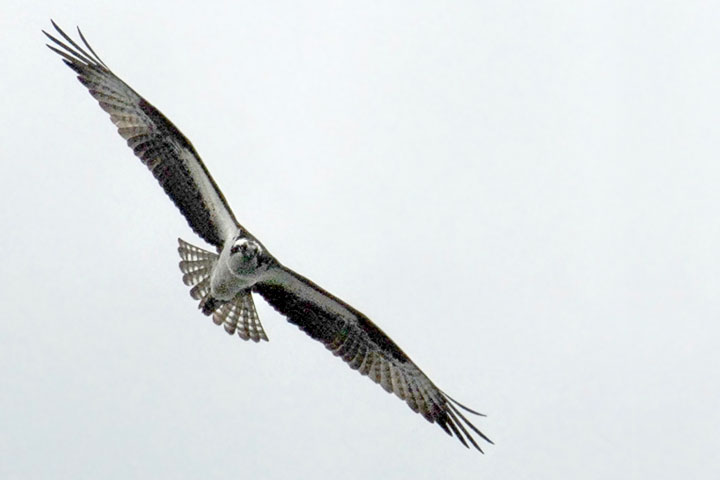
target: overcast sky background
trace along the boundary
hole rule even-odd
[[[719,419],[720,148],[720,10],[710,2],[419,2],[155,2],[26,2],[1,0],[2,74],[0,212],[2,263],[0,277],[0,478],[511,478],[515,479],[718,478]],[[467,450],[297,330],[258,298],[258,310],[271,342],[258,345],[230,337],[198,312],[177,267],[176,237],[204,246],[72,73],[43,45],[51,16],[70,33],[77,24],[112,70],[166,114],[193,142],[240,220],[283,262],[353,305],[379,324],[441,388],[460,401],[489,415],[475,423],[496,442],[484,456]]]

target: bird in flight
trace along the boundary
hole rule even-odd
[[[492,444],[490,439],[469,421],[465,414],[483,415],[462,405],[441,391],[388,336],[362,313],[281,263],[245,228],[237,221],[225,198],[189,140],[163,114],[112,72],[94,51],[78,28],[78,33],[84,49],[51,20],[53,27],[63,40],[43,31],[53,44],[46,45],[61,57],[106,112],[136,156],[145,164],[184,216],[194,232],[216,249],[213,253],[179,239],[180,270],[193,298],[199,301],[199,309],[229,333],[257,342],[268,339],[255,310],[252,293],[259,294],[278,312],[349,365],[407,403],[410,408],[470,448],[468,443],[482,453],[474,434]]]

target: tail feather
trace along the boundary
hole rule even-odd
[[[198,284],[204,279],[208,278],[212,271],[212,267],[200,266],[192,270],[188,270],[184,272],[183,279],[183,283],[188,286],[192,286]],[[184,268],[181,264],[181,270]]]
[[[237,333],[240,338],[257,342],[261,340],[268,340],[255,309],[250,290],[241,291],[230,301],[218,300],[212,296],[211,291],[210,278],[218,258],[217,254],[201,249],[178,238],[179,245],[178,249],[181,259],[179,266],[182,273],[184,285],[191,286],[190,293],[192,298],[199,301],[199,307],[205,315],[212,315],[214,324],[223,325],[227,333],[232,334]]]
[[[252,339],[255,342],[262,340],[268,341],[267,336],[259,320],[250,291],[240,293],[230,302],[225,303],[218,308],[213,315],[213,321],[219,325],[223,325],[227,333],[231,334],[237,333],[244,340]]]
[[[210,285],[209,276],[204,278],[198,282],[191,288],[190,293],[191,297],[196,300],[203,300],[210,297]],[[212,310],[209,312],[202,312],[206,314],[206,315],[212,312]],[[203,305],[200,306],[204,309]]]

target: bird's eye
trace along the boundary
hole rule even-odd
[[[243,251],[247,250],[247,242],[245,241],[241,241],[236,243],[231,247],[230,254],[235,254],[241,251]]]

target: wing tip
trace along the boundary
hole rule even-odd
[[[87,52],[66,33],[62,30],[54,20],[50,17],[50,21],[56,32],[66,43],[65,43],[43,29],[41,29],[42,33],[53,43],[62,48],[66,52],[62,52],[48,45],[47,46],[57,53],[73,62],[79,62],[81,65],[102,70],[109,72],[109,68],[100,58],[87,41],[78,26],[76,26],[80,39],[90,53]]]
[[[485,453],[475,438],[479,437],[490,445],[495,445],[493,441],[471,422],[460,410],[461,409],[478,416],[486,417],[486,415],[476,411],[458,402],[437,388],[438,397],[432,398],[433,406],[433,420],[447,433],[451,436],[455,436],[467,449],[471,446],[481,453]]]

